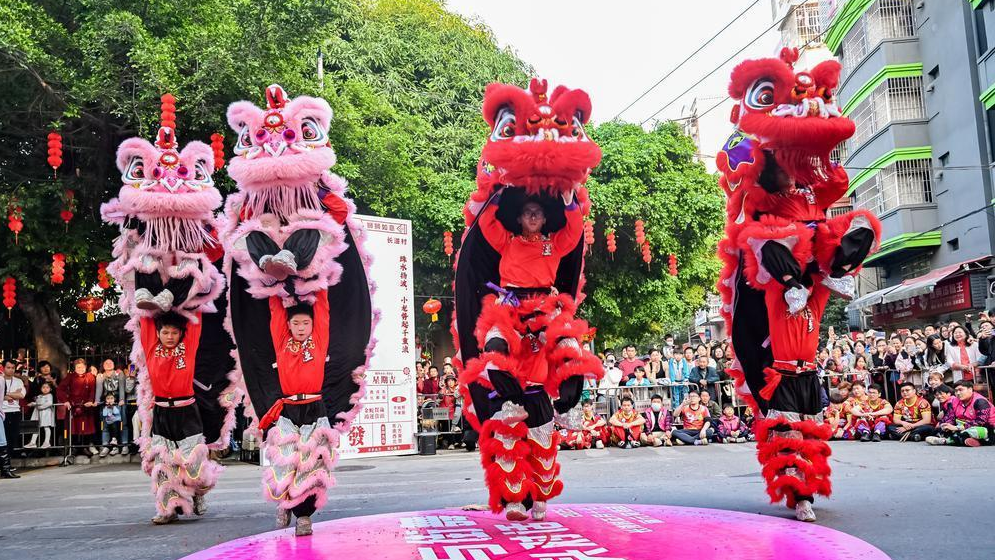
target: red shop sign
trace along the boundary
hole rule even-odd
[[[964,274],[956,278],[943,280],[936,285],[933,292],[894,302],[874,305],[873,322],[878,325],[884,325],[902,322],[917,318],[930,317],[942,314],[971,309],[973,305],[972,301],[969,275]]]

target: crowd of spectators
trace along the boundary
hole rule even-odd
[[[944,445],[980,446],[995,443],[995,413],[990,402],[989,371],[995,369],[995,321],[983,312],[975,329],[968,314],[966,321],[924,325],[914,329],[897,329],[889,334],[874,330],[840,336],[830,327],[818,352],[816,366],[823,383],[824,416],[836,439],[875,443],[886,439]],[[560,427],[562,447],[570,449],[687,445],[707,445],[711,443],[742,443],[754,440],[752,410],[735,397],[733,383],[727,372],[732,363],[728,341],[676,344],[673,336],[666,337],[662,345],[641,351],[632,345],[602,354],[605,374],[601,382],[585,382],[582,400],[583,426]],[[442,373],[428,361],[418,365],[418,387],[422,398],[431,398],[434,406],[448,407],[453,430],[470,429],[460,418],[460,400],[454,371],[447,357]]]
[[[0,403],[0,414],[3,418],[3,435],[9,449],[16,450],[17,456],[69,445],[72,452],[89,456],[128,455],[137,451],[132,435],[139,432],[135,415],[137,399],[137,375],[134,367],[121,368],[114,359],[105,359],[95,364],[80,358],[70,363],[71,371],[64,374],[50,362],[29,360],[26,350],[21,349],[11,358],[3,359],[3,385]]]

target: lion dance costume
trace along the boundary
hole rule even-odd
[[[222,205],[221,195],[213,184],[214,160],[212,149],[202,142],[190,142],[180,151],[173,127],[161,126],[154,145],[140,138],[127,139],[119,147],[116,160],[124,183],[117,198],[101,206],[103,219],[120,227],[121,234],[114,243],[114,260],[108,268],[123,290],[119,306],[132,316],[127,324],[135,339],[131,362],[139,366],[139,393],[140,444],[144,471],[152,477],[157,509],[156,523],[171,522],[180,513],[201,515],[207,510],[203,497],[213,487],[222,467],[208,457],[210,449],[226,449],[235,418],[234,409],[241,397],[234,383],[238,377],[230,354],[233,344],[223,327],[225,303],[225,282],[220,270],[223,251],[216,234],[213,212]],[[169,350],[159,343],[157,322],[169,317],[168,324],[184,326],[185,333],[179,345]]]
[[[723,313],[731,333],[735,362],[730,370],[739,393],[757,414],[758,453],[769,496],[774,503],[784,500],[800,520],[815,521],[811,505],[815,494],[830,495],[829,426],[823,422],[820,384],[815,365],[821,318],[831,291],[849,298],[854,295],[854,276],[879,239],[880,222],[863,209],[827,219],[826,210],[847,192],[849,181],[843,169],[829,162],[831,150],[854,133],[854,123],[842,115],[834,96],[841,67],[836,61],[822,62],[809,71],[794,71],[797,50],[784,49],[779,58],[744,61],[732,71],[729,94],[737,102],[731,117],[737,128],[716,157],[722,175],[720,182],[728,197],[726,236],[720,243],[719,254],[724,263],[718,287],[723,299]]]
[[[367,278],[371,258],[362,247],[366,232],[354,214],[356,206],[345,198],[346,181],[328,171],[337,161],[327,135],[333,112],[325,100],[308,97],[289,98],[279,85],[268,86],[264,109],[244,100],[231,105],[226,116],[237,137],[234,156],[227,169],[240,190],[227,199],[221,238],[225,246],[225,271],[230,287],[229,327],[237,345],[237,356],[254,416],[265,439],[264,451],[270,463],[263,476],[264,497],[278,504],[277,524],[285,527],[292,512],[297,518],[298,534],[310,534],[310,514],[325,504],[327,491],[335,482],[332,476],[340,435],[347,434],[365,390],[364,373],[374,344],[372,333],[376,319],[371,300],[373,288]],[[298,312],[313,317],[313,330],[306,340],[299,341],[290,336],[287,320]]]
[[[492,130],[478,164],[477,187],[463,209],[467,226],[455,268],[455,319],[452,327],[457,350],[456,364],[471,423],[480,430],[480,448],[492,512],[505,511],[509,520],[525,520],[529,508],[534,519],[544,519],[547,501],[561,493],[562,489],[556,457],[560,435],[554,429],[554,415],[576,410],[585,377],[600,378],[603,374],[600,361],[578,343],[589,325],[573,315],[582,296],[583,242],[583,217],[591,207],[584,183],[601,158],[601,150],[583,131],[592,109],[586,92],[559,87],[547,96],[547,82],[532,80],[529,91],[513,85],[491,84],[486,88],[482,114]],[[525,205],[541,207],[545,220],[542,231],[524,235],[520,221]],[[561,422],[577,424],[577,418]]]

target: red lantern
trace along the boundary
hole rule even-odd
[[[51,277],[51,281],[53,285],[60,284],[64,281],[65,273],[65,255],[61,253],[57,253],[52,256]]]
[[[167,127],[174,131],[176,127],[175,116],[175,97],[168,93],[161,96],[161,127]]]
[[[3,300],[3,304],[8,310],[8,317],[10,317],[11,311],[16,304],[16,280],[12,277],[7,277],[4,281],[2,290]]]
[[[635,234],[636,242],[637,246],[642,246],[645,242],[645,237],[644,222],[641,220],[636,220],[635,225]]]
[[[76,208],[76,202],[74,190],[65,190],[63,197],[64,208],[60,213],[60,217],[65,224],[67,232],[69,223],[74,216],[74,212]]]
[[[23,229],[23,209],[17,204],[16,198],[9,208],[8,221],[8,227],[15,235],[15,244],[18,244],[18,235]]]
[[[426,301],[422,308],[424,313],[431,315],[431,320],[433,323],[438,321],[438,314],[440,310],[441,312],[442,305],[440,301],[431,297],[430,299]]]
[[[98,270],[98,284],[100,288],[105,290],[110,288],[111,284],[107,272],[107,267],[108,263],[104,262],[99,262],[97,266]]]
[[[53,168],[54,175],[57,176],[57,168],[60,167],[63,161],[62,157],[63,153],[62,144],[62,139],[61,134],[53,130],[47,135],[47,150],[48,156],[47,161],[49,166]]]
[[[96,296],[87,296],[80,298],[77,302],[77,307],[82,311],[86,312],[87,316],[87,322],[94,322],[94,313],[103,307],[103,299]]]
[[[444,242],[444,251],[447,257],[451,257],[454,251],[453,248],[453,241],[452,232],[448,231],[443,232]]]
[[[652,254],[651,256],[650,246],[648,242],[642,244],[641,250],[642,252],[642,260],[646,263],[648,268],[652,260]]]
[[[606,236],[607,244],[607,249],[611,256],[612,260],[617,249],[616,238],[614,231],[609,231]]]
[[[678,275],[677,262],[677,258],[675,254],[672,253],[668,255],[669,274],[676,277]]]
[[[594,222],[589,220],[585,220],[584,225],[584,232],[585,244],[589,246],[594,244],[595,239],[594,234]]]
[[[224,138],[222,134],[218,133],[211,134],[211,146],[214,157],[214,168],[216,172],[222,169],[225,163],[224,154]]]

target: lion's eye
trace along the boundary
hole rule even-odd
[[[311,144],[324,144],[328,140],[325,131],[321,128],[316,120],[308,117],[301,120],[301,136],[304,142]]]
[[[750,89],[744,99],[745,104],[750,108],[757,110],[762,110],[770,107],[774,105],[774,87],[773,83],[767,80],[758,80]]]
[[[499,112],[497,121],[491,138],[493,141],[513,138],[516,134],[516,126],[517,122],[514,114],[508,109],[503,109]]]

